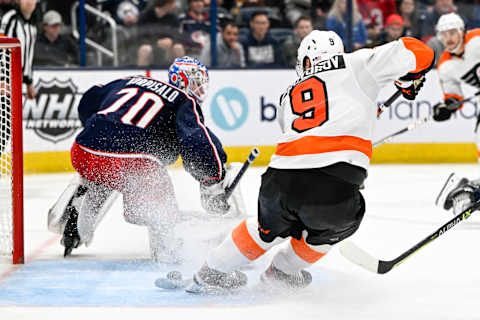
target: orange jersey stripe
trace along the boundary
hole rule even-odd
[[[477,28],[470,30],[466,33],[465,38],[465,44],[466,44],[473,38],[477,36],[480,36],[480,28]]]
[[[438,62],[437,69],[439,69],[442,64],[447,61],[451,59],[452,58],[451,53],[445,50],[440,57]]]
[[[247,259],[251,260],[255,260],[267,251],[259,246],[251,236],[248,231],[246,223],[246,220],[245,220],[235,228],[232,233],[232,237],[233,241],[238,249]]]
[[[407,49],[413,52],[415,56],[416,62],[416,69],[408,72],[412,73],[417,73],[431,66],[434,59],[434,52],[431,48],[421,41],[414,38],[408,37],[402,37],[401,39]]]
[[[294,251],[301,259],[311,264],[315,263],[317,261],[321,258],[327,254],[325,253],[317,252],[309,247],[304,240],[303,236],[300,240],[295,239],[291,237],[291,244]]]
[[[353,150],[364,153],[370,159],[372,155],[372,143],[370,140],[366,140],[353,136],[336,136],[330,137],[310,136],[306,136],[290,142],[280,143],[277,146],[275,154],[281,156],[293,156],[309,154],[315,154],[338,151]]]

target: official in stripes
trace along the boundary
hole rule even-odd
[[[37,4],[37,0],[17,0],[17,6],[13,9],[5,13],[1,18],[0,29],[0,33],[8,37],[18,38],[21,44],[22,58],[22,63],[23,83],[25,83],[27,87],[27,99],[35,99],[35,89],[33,85],[33,75],[32,68],[37,29],[33,20],[33,13],[35,10]]]

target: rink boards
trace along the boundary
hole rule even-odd
[[[255,165],[266,165],[275,149],[275,142],[280,130],[276,120],[276,110],[280,95],[296,77],[294,70],[211,70],[209,96],[202,109],[208,126],[219,136],[225,146],[230,161],[243,161],[252,146],[260,147],[261,153]],[[25,169],[26,173],[67,171],[72,170],[70,163],[69,150],[76,135],[81,128],[76,108],[83,93],[92,85],[105,83],[121,77],[138,74],[151,76],[166,81],[166,70],[107,70],[103,69],[75,70],[60,70],[37,70],[34,75],[34,83],[38,94],[36,100],[24,100],[23,116],[24,120],[24,155]],[[467,102],[453,120],[441,123],[431,121],[412,131],[399,136],[392,142],[375,149],[373,155],[372,163],[431,163],[454,162],[476,162],[477,156],[473,131],[478,111],[478,101]],[[374,138],[374,142],[428,115],[433,105],[443,99],[436,72],[432,71],[428,74],[426,83],[416,101],[410,102],[400,98],[378,120]],[[395,90],[393,84],[382,90],[377,103],[385,101]],[[471,88],[464,88],[466,98],[476,92]]]

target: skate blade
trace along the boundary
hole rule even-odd
[[[197,284],[194,280],[189,285],[185,287],[185,292],[192,294],[205,295],[224,295],[231,294],[233,290],[230,290],[214,286],[206,285],[201,285]]]
[[[453,179],[453,178],[455,175],[455,173],[451,173],[444,184],[435,201],[435,205],[443,208],[443,204],[448,194],[446,191],[451,185],[456,183],[460,180],[458,179]]]
[[[192,279],[184,280],[173,280],[165,278],[158,278],[155,282],[155,286],[162,289],[169,290],[175,290],[184,289],[192,283]]]

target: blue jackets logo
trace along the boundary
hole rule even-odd
[[[213,120],[217,126],[224,130],[235,130],[245,123],[248,115],[248,102],[244,94],[238,89],[231,87],[225,87],[217,92],[213,98],[211,104],[211,115]]]

